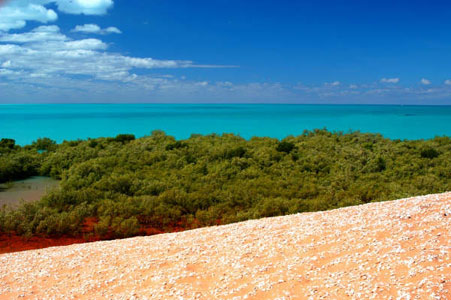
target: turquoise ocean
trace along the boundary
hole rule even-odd
[[[451,136],[451,106],[407,106],[385,105],[288,105],[266,104],[41,104],[37,105],[0,105],[0,138],[11,138],[21,145],[28,144],[40,137],[48,137],[57,141],[91,138],[106,136],[114,136],[120,133],[132,133],[138,137],[149,135],[152,130],[160,129],[180,140],[187,138],[193,133],[205,134],[216,133],[235,133],[247,139],[253,136],[267,136],[281,139],[289,135],[300,135],[305,129],[326,128],[332,131],[357,131],[381,134],[392,139],[428,139],[437,136]]]

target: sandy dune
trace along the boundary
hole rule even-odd
[[[290,216],[256,220],[224,226],[212,227],[178,233],[52,248],[0,255],[0,299],[24,298],[144,299],[451,299],[451,192],[381,203],[376,203],[324,212],[299,214]]]

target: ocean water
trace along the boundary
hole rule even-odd
[[[41,104],[37,105],[0,105],[0,138],[14,138],[18,144],[25,145],[40,137],[48,137],[57,141],[91,138],[106,136],[114,136],[120,133],[133,133],[138,137],[149,135],[152,130],[160,129],[180,140],[187,138],[193,133],[205,134],[214,133],[234,133],[246,138],[254,136],[267,136],[281,139],[289,135],[300,135],[305,129],[326,128],[332,131],[355,131],[379,133],[386,137],[394,139],[428,139],[437,136],[451,136],[451,106],[332,105],[281,105],[259,104]]]

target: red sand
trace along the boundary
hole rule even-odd
[[[110,241],[105,241],[5,254],[0,254],[0,299],[104,299],[390,299],[404,300],[425,299],[438,300],[451,299],[451,192],[351,207],[329,211],[262,219],[222,226],[215,226],[182,232]]]
[[[87,218],[83,226],[81,235],[76,237],[71,236],[53,237],[34,236],[28,239],[14,234],[0,234],[0,254],[18,252],[28,250],[41,249],[49,247],[61,246],[106,240],[114,240],[114,236],[111,234],[101,238],[94,234],[94,225],[99,221],[95,218]],[[181,224],[168,227],[167,232],[160,229],[149,226],[142,226],[137,236],[148,236],[165,233],[174,232],[180,232],[188,229],[181,226]]]
[[[4,234],[0,236],[0,254],[28,250],[38,249],[57,246],[62,246],[80,243],[84,243],[87,241],[83,238],[63,237],[56,238],[34,237],[29,239],[25,239],[21,236],[13,235],[9,236],[9,235]]]
[[[101,240],[91,234],[88,238],[84,238],[88,233],[92,233],[94,226],[97,222],[97,218],[87,218],[83,224],[82,233],[79,237],[66,236],[58,237],[50,237],[34,236],[29,238],[25,238],[21,236],[14,234],[0,234],[0,254],[6,253],[17,252],[27,250],[40,249],[49,247],[60,246],[90,242],[95,241]]]

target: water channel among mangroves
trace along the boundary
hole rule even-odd
[[[58,187],[59,183],[57,180],[47,177],[37,176],[26,179],[7,183],[0,184],[0,207],[6,205],[12,207],[17,207],[22,201],[26,202],[30,202],[37,201],[49,191],[54,188]]]

